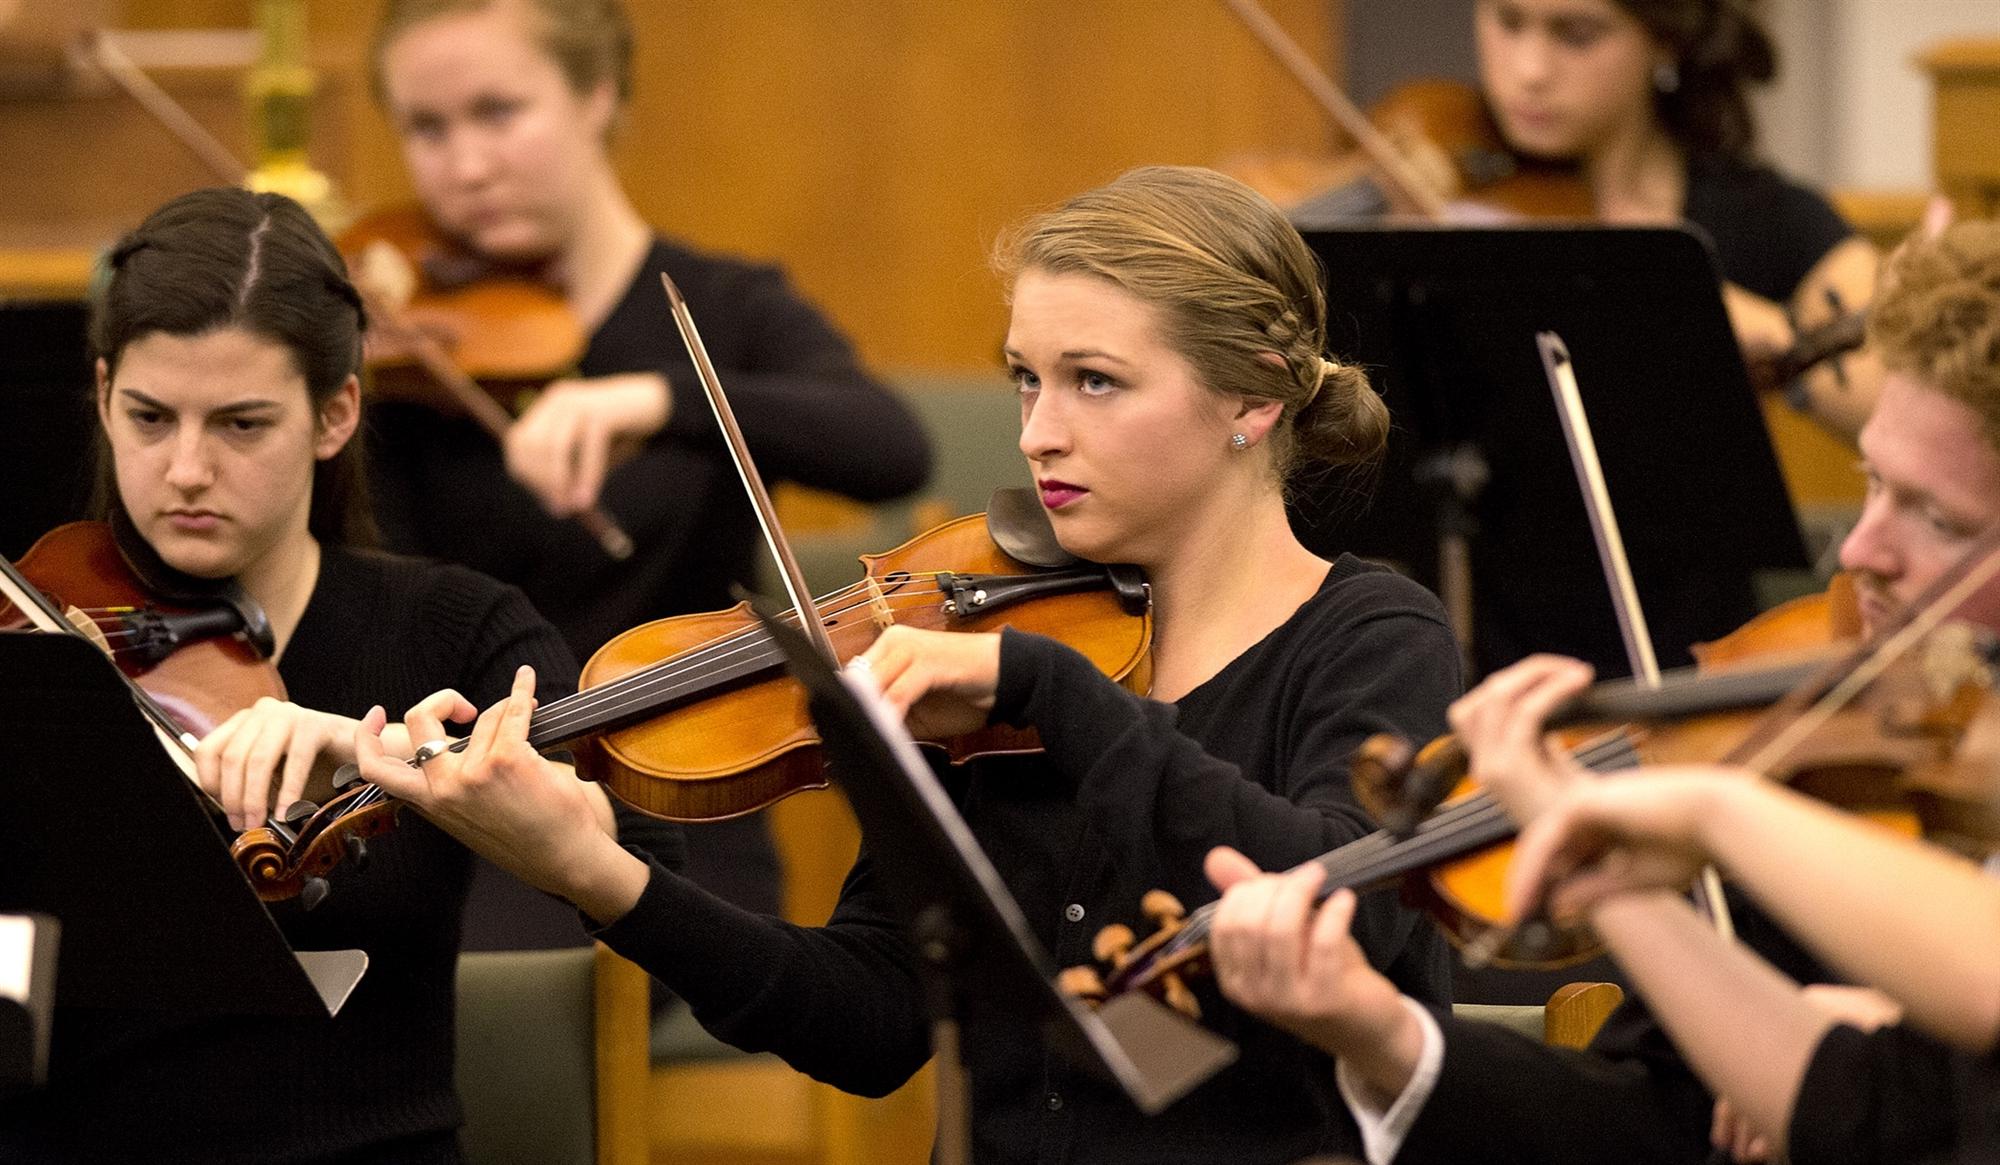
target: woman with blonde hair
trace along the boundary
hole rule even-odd
[[[1372,732],[1432,735],[1459,683],[1456,649],[1435,598],[1405,579],[1345,555],[1327,562],[1304,549],[1284,519],[1286,479],[1309,465],[1365,472],[1381,452],[1389,418],[1362,373],[1324,357],[1324,304],[1316,261],[1274,207],[1238,183],[1202,169],[1138,169],[1025,224],[1000,250],[1013,306],[1005,350],[1022,403],[1021,447],[1062,546],[1089,559],[1137,563],[1151,579],[1155,618],[1153,699],[1132,697],[1060,644],[1028,634],[966,635],[888,629],[862,658],[887,697],[926,733],[1000,722],[1038,729],[1045,753],[984,761],[949,779],[966,819],[1058,964],[1085,963],[1095,931],[1111,922],[1137,923],[1141,894],[1164,887],[1192,905],[1206,898],[1200,860],[1210,846],[1227,842],[1277,865],[1301,861],[1372,830],[1348,783],[1347,757]],[[482,717],[471,754],[411,768],[373,755],[374,715],[357,738],[367,772],[533,884],[570,898],[602,927],[598,933],[683,995],[713,1033],[746,1049],[774,1051],[803,1071],[851,1091],[877,1095],[901,1085],[931,1054],[914,953],[864,852],[826,926],[805,929],[737,912],[655,865],[584,836],[580,786],[525,750],[520,733],[534,685],[524,674],[511,698]],[[1146,1119],[1111,1087],[1077,1073],[1020,1031],[1024,1017],[975,1001],[962,1035],[971,1078],[975,1158],[987,1160],[1279,1161],[1358,1145],[1322,1056],[1208,996],[1211,1022],[1244,1047],[1239,1063],[1163,1115]],[[1404,990],[1441,1003],[1447,996],[1445,953],[1436,933],[1386,895],[1364,902],[1358,929],[1371,956]],[[410,728],[433,735],[443,727],[420,715]]]
[[[465,564],[521,587],[583,660],[619,632],[655,618],[730,607],[732,586],[756,583],[757,530],[685,349],[669,322],[660,275],[669,274],[687,296],[763,475],[874,502],[914,492],[929,475],[929,443],[911,410],[861,367],[847,338],[774,267],[707,252],[660,234],[640,216],[615,167],[611,146],[632,90],[634,31],[621,0],[389,0],[377,28],[371,55],[376,98],[393,126],[421,209],[470,266],[527,275],[556,287],[588,337],[574,374],[545,386],[498,445],[472,422],[408,404],[384,403],[374,411],[372,461],[378,515],[390,547]],[[776,913],[780,905],[780,862],[760,817],[690,828],[689,873],[745,905]],[[538,941],[537,930],[582,941],[569,914],[495,883],[499,898],[475,897],[478,928],[511,945]],[[571,516],[592,505],[608,512],[637,543],[632,558],[614,562]]]

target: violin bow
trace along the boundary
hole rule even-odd
[[[364,275],[352,281],[372,322],[392,332],[408,349],[421,369],[440,387],[496,442],[501,442],[516,419],[449,357],[440,342],[410,319]],[[634,554],[634,541],[602,506],[594,504],[574,513],[571,517],[587,531],[611,560],[624,562]]]
[[[781,578],[806,635],[829,661],[838,667],[839,659],[827,634],[801,570],[778,521],[770,495],[757,468],[685,300],[669,275],[660,273],[675,323],[689,352],[706,397],[758,519],[766,544],[779,568]]]
[[[1450,211],[1442,197],[1427,184],[1391,142],[1255,0],[1221,0],[1253,36],[1283,66],[1325,112],[1377,166],[1398,195],[1430,222],[1446,222]]]
[[[1612,505],[1567,345],[1555,331],[1537,332],[1536,341],[1579,486],[1634,679],[1646,688],[1659,689],[1661,679],[1647,621],[1631,574],[1618,522]],[[1720,876],[1713,866],[1703,866],[1695,887],[1695,902],[1726,942],[1735,939],[1735,927],[1724,896]],[[1492,931],[1467,948],[1466,961],[1476,967],[1489,961],[1509,943],[1519,927],[1511,926]]]

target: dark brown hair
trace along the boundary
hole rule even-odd
[[[224,327],[239,328],[285,347],[304,381],[317,418],[324,405],[360,367],[365,319],[360,298],[335,247],[299,204],[281,195],[230,188],[201,189],[165,204],[116,245],[109,257],[110,277],[93,310],[92,343],[112,375],[128,345],[151,334],[191,337]],[[366,491],[363,444],[359,430],[338,454],[315,465],[308,530],[322,543],[370,546],[377,540]],[[108,513],[117,496],[107,446],[100,440],[98,491],[100,512]]]
[[[1750,86],[1768,83],[1777,75],[1776,48],[1757,14],[1754,0],[1613,0],[1621,8],[1637,20],[1673,58],[1677,81],[1671,88],[1654,90],[1656,109],[1669,134],[1690,153],[1740,157],[1749,155],[1755,147],[1755,130],[1747,92]]]

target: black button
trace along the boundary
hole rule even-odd
[[[1052,1092],[1047,1095],[1045,1103],[1049,1111],[1054,1112],[1060,1111],[1063,1106],[1063,1100],[1059,1093]]]

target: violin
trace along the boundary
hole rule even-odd
[[[112,659],[177,766],[198,787],[193,758],[195,744],[228,718],[262,698],[286,699],[284,683],[270,657],[275,647],[268,618],[235,583],[194,579],[167,568],[134,533],[122,537],[106,522],[74,522],[49,531],[15,564],[0,558],[0,629],[74,634],[92,641]],[[326,895],[325,873],[344,860],[366,861],[365,839],[395,824],[388,812],[351,813],[362,790],[339,790],[324,806],[301,800],[264,826],[242,832],[231,842],[232,857],[264,902],[304,897],[308,909]]]
[[[1418,80],[1395,87],[1364,115],[1255,0],[1222,1],[1357,146],[1352,154],[1326,161],[1242,162],[1231,171],[1291,213],[1322,222],[1363,219],[1396,212],[1443,224],[1527,219],[1593,221],[1598,217],[1595,198],[1578,165],[1521,155],[1507,143],[1481,91],[1457,80]],[[1786,350],[1748,361],[1753,386],[1769,394],[1785,388],[1812,369],[1862,346],[1866,315],[1836,305],[1829,321],[1799,332]],[[1732,286],[1732,293],[1762,299]]]
[[[1299,197],[1297,171],[1287,177],[1295,189],[1273,192],[1281,207],[1311,201],[1316,211],[1332,217],[1365,217],[1391,210],[1437,222],[1490,220],[1497,217],[1589,220],[1597,216],[1592,192],[1576,166],[1524,157],[1508,147],[1482,95],[1474,87],[1455,81],[1427,80],[1399,85],[1364,115],[1255,0],[1223,0],[1229,9],[1356,145],[1356,154],[1319,169],[1311,197]]]
[[[584,667],[579,692],[536,708],[526,738],[536,751],[571,750],[579,776],[600,782],[623,802],[654,816],[677,821],[714,821],[753,812],[798,791],[827,787],[823,759],[799,683],[786,672],[784,655],[744,602],[725,611],[665,618],[622,632],[599,649]],[[1150,593],[1137,568],[1092,564],[1061,555],[1038,503],[1024,491],[999,491],[995,512],[953,519],[884,554],[862,556],[864,578],[813,601],[814,616],[842,662],[866,651],[883,628],[895,624],[933,630],[991,632],[1007,626],[1056,638],[1089,658],[1106,674],[1140,694],[1150,688]],[[1035,733],[999,725],[957,738],[922,742],[961,764],[983,756],[1038,751]]]
[[[2000,728],[1993,643],[1960,624],[1934,625],[1844,651],[1837,650],[1860,626],[1849,591],[1838,584],[1827,593],[1781,606],[1697,653],[1698,667],[1651,688],[1628,680],[1595,685],[1557,713],[1550,727],[1566,728],[1574,759],[1594,770],[1608,771],[1643,763],[1740,762],[1828,802],[1982,853],[2000,839],[2000,812],[1993,797],[1989,757],[1961,758],[1960,743]],[[1365,743],[1354,761],[1354,785],[1387,828],[1313,859],[1326,873],[1320,896],[1343,887],[1364,891],[1395,883],[1436,918],[1446,935],[1480,962],[1515,969],[1552,969],[1593,957],[1598,948],[1584,927],[1560,929],[1543,919],[1506,927],[1503,891],[1516,826],[1494,798],[1466,782],[1467,756],[1449,735],[1415,752],[1402,740],[1379,736]],[[1091,1004],[1132,989],[1152,991],[1183,1012],[1199,1016],[1189,978],[1207,972],[1207,935],[1215,903],[1189,913],[1171,895],[1155,890],[1140,905],[1159,928],[1142,943],[1122,924],[1101,930],[1092,951],[1108,968],[1069,967],[1059,981],[1065,992]]]
[[[386,399],[412,401],[448,415],[469,417],[498,442],[547,382],[572,373],[587,344],[583,329],[556,288],[524,271],[501,267],[466,250],[440,233],[420,207],[399,207],[368,215],[341,233],[337,241],[371,320],[367,350],[371,392]],[[593,506],[575,515],[609,557],[622,562],[634,552],[631,538],[603,508]]]
[[[188,595],[166,597],[145,582],[127,561],[109,525],[99,522],[73,522],[46,533],[8,570],[32,595],[28,600],[0,601],[0,629],[68,630],[91,640],[107,653],[122,672],[171,722],[174,735],[198,739],[263,696],[285,699],[284,685],[269,657],[273,650],[272,632],[261,610],[236,588],[205,598]],[[62,622],[58,627],[36,617],[50,612]]]
[[[798,682],[783,671],[783,656],[744,603],[727,611],[659,620],[624,633],[604,645],[584,667],[582,693],[537,710],[528,737],[537,748],[570,740],[596,722],[643,720],[578,742],[577,770],[643,812],[676,820],[708,820],[745,814],[800,790],[827,786],[822,759]],[[884,554],[863,556],[863,579],[814,601],[813,610],[840,663],[866,651],[881,630],[893,624],[936,630],[986,632],[1008,626],[1058,639],[1088,657],[1104,673],[1142,695],[1150,686],[1151,601],[1137,569],[1084,563],[1037,568],[1007,552],[989,531],[990,514],[949,521]],[[1034,732],[1001,726],[959,738],[926,742],[961,764],[981,756],[1039,750]]]
[[[340,234],[336,242],[355,279],[382,308],[381,333],[371,336],[367,360],[374,377],[371,387],[384,398],[413,400],[447,413],[465,413],[467,406],[428,376],[404,332],[413,329],[428,337],[496,403],[514,415],[523,410],[543,383],[570,373],[583,353],[587,337],[557,289],[523,271],[501,267],[468,251],[439,232],[420,206],[392,207],[363,217]]]
[[[579,772],[642,812],[677,821],[716,820],[752,812],[796,791],[826,786],[818,739],[805,712],[804,690],[784,669],[785,657],[746,602],[724,612],[659,619],[613,637],[586,662],[577,694],[539,707],[531,714],[526,742],[538,751],[569,747]],[[988,514],[950,521],[885,554],[863,556],[864,579],[827,596],[811,598],[684,297],[664,273],[662,280],[673,315],[792,601],[786,618],[836,665],[862,652],[892,623],[946,631],[989,632],[1008,626],[1049,635],[1083,653],[1106,674],[1142,693],[1151,687],[1151,591],[1138,568],[1085,563],[1063,550],[1038,499],[1026,490],[997,490]],[[960,764],[980,756],[1037,750],[1034,734],[1001,728],[931,743]]]

